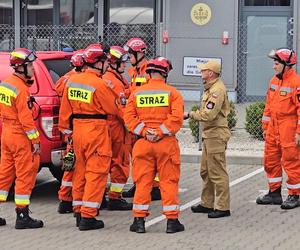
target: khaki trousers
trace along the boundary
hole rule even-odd
[[[200,174],[203,181],[203,185],[201,197],[201,205],[205,207],[218,209],[223,211],[230,209],[230,202],[229,179],[226,167],[225,151],[227,143],[220,139],[216,138],[210,138],[208,139],[204,139],[203,144],[202,158],[201,165]]]

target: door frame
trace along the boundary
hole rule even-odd
[[[258,101],[265,100],[265,96],[255,96],[246,94],[247,80],[246,70],[247,68],[247,51],[245,51],[247,48],[247,16],[286,16],[292,18],[293,16],[293,10],[294,2],[295,1],[291,0],[291,6],[244,6],[244,0],[241,0],[241,4],[239,13],[238,50],[238,56],[239,60],[237,70],[237,79],[238,83],[237,88],[237,101],[242,102],[245,100],[254,101]],[[293,35],[286,35],[289,36],[287,43],[288,47],[293,47]],[[293,23],[288,22],[288,31],[293,29]]]

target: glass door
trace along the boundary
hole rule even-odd
[[[239,102],[244,102],[260,100],[264,100],[269,81],[274,74],[274,70],[272,69],[273,61],[267,57],[268,53],[273,49],[283,47],[288,47],[292,48],[293,32],[292,27],[293,29],[292,7],[264,6],[253,6],[242,9],[242,15],[240,24],[239,37],[238,68],[238,96]],[[246,0],[245,4],[251,2]],[[251,1],[257,4],[258,1]],[[268,1],[259,1],[262,2],[270,2]]]

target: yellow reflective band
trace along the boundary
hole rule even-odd
[[[158,182],[159,181],[159,177],[157,176],[153,179]]]
[[[3,86],[0,86],[0,103],[5,104],[3,105],[11,106],[11,97],[16,97],[16,93],[10,89]]]
[[[110,54],[114,56],[119,59],[120,57],[121,59],[121,55],[118,51],[114,50],[110,50]]]
[[[137,100],[136,98],[137,107],[164,107],[169,105],[169,95],[167,94],[163,94],[148,94],[140,95],[136,96]]]
[[[133,78],[131,82],[138,82],[145,83],[146,82],[146,78],[144,77],[135,77],[137,78]]]
[[[86,90],[87,89],[77,88],[70,88],[72,87],[68,88],[68,99],[70,100],[74,100],[83,102],[87,103],[91,103],[92,95],[92,91]]]
[[[15,204],[20,205],[29,205],[30,204],[30,200],[28,199],[15,199]]]
[[[7,195],[0,195],[0,201],[6,201],[7,197]]]
[[[11,56],[17,57],[18,58],[25,59],[26,57],[26,55],[18,52],[11,52]]]
[[[110,191],[113,192],[121,193],[123,190],[123,188],[118,187],[114,186],[110,186]]]

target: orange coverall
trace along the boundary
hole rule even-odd
[[[271,80],[268,91],[265,109],[263,115],[262,122],[263,130],[266,130],[264,157],[264,165],[268,180],[270,190],[273,191],[281,187],[282,181],[282,166],[288,177],[286,184],[288,190],[288,194],[292,195],[296,195],[300,194],[300,147],[296,147],[295,138],[296,133],[300,134],[300,78],[292,68],[283,74],[283,80],[278,79],[275,75]]]
[[[39,167],[39,155],[35,154],[32,154],[32,144],[36,144],[39,143],[39,133],[34,123],[32,113],[28,106],[29,96],[30,96],[28,87],[22,79],[13,74],[0,83],[0,103],[1,115],[3,120],[3,124],[1,140],[1,155],[0,178],[0,201],[6,201],[9,190],[15,179],[15,201],[16,207],[22,208],[30,204],[30,196],[35,183],[36,177]]]
[[[129,130],[138,136],[145,137],[146,130],[150,128],[157,130],[161,138],[157,143],[150,142],[144,138],[138,139],[133,148],[133,166],[132,173],[133,179],[136,184],[136,190],[133,203],[133,211],[134,217],[145,217],[149,215],[148,209],[151,199],[150,193],[152,188],[154,176],[158,173],[159,180],[159,185],[162,197],[163,213],[169,219],[174,219],[178,218],[179,210],[178,185],[180,174],[180,149],[175,135],[182,126],[184,105],[182,96],[175,88],[166,84],[163,79],[150,79],[148,83],[140,87],[132,93],[125,109],[124,118],[125,123]]]
[[[108,118],[108,122],[111,133],[112,147],[112,159],[110,169],[110,176],[111,182],[110,189],[108,195],[109,199],[117,199],[121,198],[121,194],[129,176],[130,168],[128,147],[124,144],[129,140],[126,137],[130,136],[127,130],[124,126],[124,121],[117,116],[109,115]],[[124,110],[125,103],[122,105],[121,95],[123,94],[124,101],[126,101],[126,95],[129,96],[129,85],[126,79],[120,74],[116,72],[111,70],[107,70],[105,74],[103,75],[103,79],[109,84],[116,95],[119,98],[120,108]]]
[[[71,201],[73,200],[72,195],[72,182],[74,170],[70,170],[72,171],[66,171],[64,172],[62,180],[60,189],[58,193],[58,196],[59,200],[66,201]],[[64,75],[57,81],[55,85],[55,89],[60,99],[63,95],[66,84],[70,77],[75,74],[79,73],[73,69],[72,70],[68,72]],[[66,151],[68,151],[70,147],[68,143]]]
[[[150,77],[146,72],[146,69],[148,62],[145,58],[140,64],[139,67],[135,66],[128,69],[128,75],[130,76],[131,80],[131,92],[135,91],[137,88],[145,84],[149,81]],[[133,146],[136,141],[136,136],[132,134],[131,139],[132,140],[131,145],[130,152],[132,152],[132,148]],[[158,180],[159,182],[159,178],[157,176],[154,178],[153,187],[158,187],[159,185]]]
[[[118,109],[115,98],[112,92],[98,74],[93,69],[87,69],[84,72],[71,76],[64,92],[60,109],[59,128],[64,134],[70,134],[70,118],[73,117],[73,145],[76,158],[73,179],[73,209],[75,213],[81,213],[81,216],[87,218],[94,218],[97,214],[104,194],[112,156],[111,147],[111,142],[106,115],[110,114],[114,115],[118,114]]]

